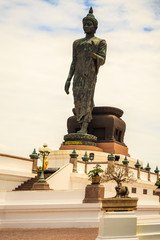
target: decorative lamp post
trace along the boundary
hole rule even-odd
[[[151,169],[148,162],[146,169],[145,167],[145,170],[148,171],[148,181],[150,181],[150,171]]]
[[[85,163],[85,172],[87,175],[87,163],[89,160],[89,158],[86,151],[84,155],[82,158],[82,159]]]
[[[90,153],[89,156],[89,158],[92,162],[94,159],[94,153]]]
[[[157,175],[157,181],[159,178],[159,170],[157,165],[156,168],[154,171]]]
[[[40,153],[40,157],[41,155],[43,157],[42,168],[41,175],[38,181],[38,183],[46,183],[46,181],[44,177],[44,165],[45,157],[49,155],[51,151],[51,149],[49,149],[47,144],[45,144],[44,143],[43,148],[40,148],[38,149]]]
[[[73,165],[73,172],[77,172],[77,160],[78,154],[77,154],[75,149],[73,149],[73,151],[70,155],[70,163],[74,164]]]
[[[141,163],[140,165],[139,161],[138,159],[135,165],[134,165],[136,169],[137,167],[137,178],[140,179],[140,171]]]
[[[32,153],[32,154],[29,155],[29,156],[33,161],[33,163],[32,172],[36,173],[37,171],[37,160],[39,156],[38,155],[36,152],[36,151],[35,147]]]
[[[44,177],[44,165],[45,157],[48,156],[51,151],[51,149],[49,149],[47,144],[45,144],[44,143],[43,148],[40,148],[38,149],[40,153],[40,156],[44,157],[43,158],[42,167],[42,171],[39,179],[38,182],[34,183],[32,189],[33,190],[50,190],[49,185],[46,181]]]

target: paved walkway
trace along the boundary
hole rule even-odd
[[[1,229],[0,232],[0,240],[89,240],[95,240],[98,234],[98,229],[96,228],[81,229],[75,228],[64,228],[62,229]]]

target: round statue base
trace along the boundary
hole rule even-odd
[[[89,134],[72,133],[71,133],[64,136],[64,141],[63,145],[83,145],[96,146],[97,138],[96,136]]]
[[[72,152],[74,148],[77,150],[90,151],[94,151],[103,152],[103,149],[100,148],[95,146],[83,145],[73,144],[75,145],[67,145],[61,144],[60,148],[58,149],[61,150],[72,150]]]

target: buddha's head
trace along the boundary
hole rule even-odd
[[[87,15],[82,21],[83,21],[83,27],[84,31],[86,34],[95,33],[98,26],[98,22],[96,18],[95,18],[93,14],[93,10],[92,7],[91,7],[88,14]]]

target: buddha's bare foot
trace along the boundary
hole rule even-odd
[[[87,134],[87,130],[88,124],[87,122],[83,122],[81,129],[76,133],[83,134]]]

